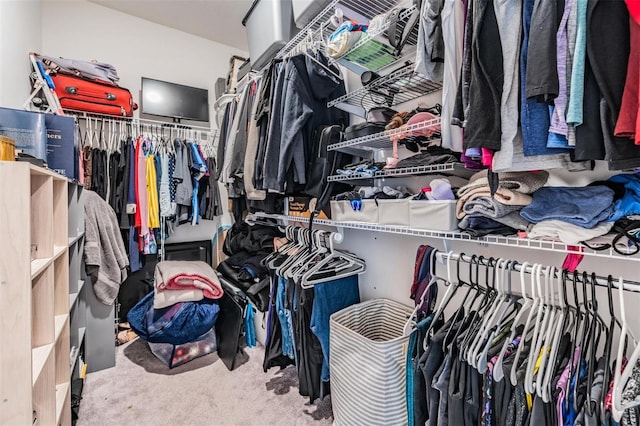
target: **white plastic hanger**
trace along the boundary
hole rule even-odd
[[[551,284],[555,279],[556,270],[555,266],[550,268],[549,285],[549,305],[547,308],[547,314],[548,320],[543,335],[543,341],[541,346],[540,365],[536,376],[536,380],[535,384],[536,388],[536,394],[544,400],[543,384],[552,348],[552,343],[554,339],[557,326],[558,316],[559,314],[558,303],[555,297],[559,294],[551,289]],[[554,369],[552,365],[550,369]]]
[[[543,342],[543,331],[546,326],[548,317],[547,312],[549,301],[549,276],[551,271],[551,267],[545,267],[545,290],[543,303],[540,304],[536,318],[534,333],[532,339],[532,347],[527,362],[527,367],[525,377],[525,382],[524,386],[527,393],[534,394],[536,391],[533,381],[535,367],[541,351]]]
[[[506,294],[504,291],[504,270],[506,265],[510,262],[503,259],[499,259],[496,266],[497,267],[496,280],[496,287],[498,295],[491,308],[484,316],[482,325],[479,332],[475,338],[468,353],[468,362],[477,369],[480,346],[484,344],[488,338],[494,323],[497,318],[498,313],[501,311],[503,302],[506,298]]]
[[[509,338],[505,340],[505,341],[493,369],[493,377],[494,381],[499,382],[504,378],[503,362],[506,352],[507,347],[515,340],[518,326],[524,315],[530,308],[533,303],[533,299],[528,299],[525,284],[525,273],[526,269],[530,264],[526,262],[521,266],[520,275],[520,288],[522,304],[519,311],[514,320]],[[520,344],[524,344],[522,340]]]
[[[488,353],[494,343],[494,340],[503,329],[505,325],[505,320],[510,311],[515,307],[516,299],[512,292],[511,279],[512,281],[511,275],[515,262],[513,261],[508,261],[503,270],[503,277],[502,284],[505,297],[503,298],[502,307],[496,321],[491,326],[494,330],[487,340],[477,358],[477,369],[479,373],[484,373],[488,367]],[[511,329],[515,326],[512,322]],[[508,338],[504,342],[508,344]]]
[[[552,340],[550,345],[551,349],[548,360],[548,364],[541,385],[541,398],[546,403],[550,402],[552,397],[551,383],[555,372],[554,369],[556,364],[560,341],[565,330],[565,318],[570,315],[568,308],[565,304],[563,297],[562,298],[558,292],[558,301],[559,309]],[[564,280],[563,274],[559,270],[557,284],[556,288],[559,289],[563,288],[562,280]]]
[[[625,311],[624,294],[624,282],[621,276],[618,281],[619,300],[622,324],[615,369],[614,382],[614,389],[612,395],[612,412],[614,419],[619,423],[625,410],[635,407],[640,405],[640,400],[636,400],[625,402],[622,399],[622,394],[629,378],[630,378],[634,367],[640,356],[640,345],[636,346],[627,363],[626,368],[622,371],[625,343],[628,332],[628,325]]]
[[[533,324],[532,322],[537,314],[538,310],[538,305],[542,303],[539,282],[539,275],[541,271],[542,265],[538,264],[533,265],[531,275],[531,285],[533,302],[524,326],[521,343],[518,347],[514,360],[514,363],[510,375],[510,381],[513,387],[517,385],[517,370],[519,366],[518,362],[523,351],[524,346],[526,345],[527,337],[530,328]]]

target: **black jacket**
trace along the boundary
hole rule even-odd
[[[328,101],[345,94],[344,82],[331,74],[304,53],[288,60],[277,81],[273,100],[271,120],[264,161],[264,188],[284,193],[287,181],[302,185],[306,184],[306,163],[314,130],[324,125],[340,124],[344,125],[348,123],[348,114],[335,108],[327,108]],[[317,54],[317,60],[328,67],[328,60],[321,54]],[[286,187],[290,193],[292,188]]]

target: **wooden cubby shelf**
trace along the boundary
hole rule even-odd
[[[0,365],[0,392],[3,402],[0,412],[0,424],[41,425],[56,425],[67,426],[71,425],[69,360],[70,356],[70,296],[68,206],[68,182],[66,178],[46,169],[34,166],[28,163],[0,161],[0,231],[0,282],[8,284],[0,287],[0,357],[3,361]],[[81,279],[74,273],[76,281]]]

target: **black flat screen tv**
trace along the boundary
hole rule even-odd
[[[209,114],[208,90],[142,77],[142,114],[148,114],[169,117],[176,119],[182,119],[209,122]]]

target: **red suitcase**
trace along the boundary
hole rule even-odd
[[[131,117],[138,106],[133,100],[131,93],[127,89],[107,84],[103,84],[68,75],[57,73],[59,74],[51,75],[55,86],[55,92],[59,99],[63,109],[68,109],[101,114]]]

